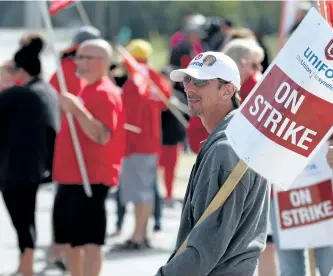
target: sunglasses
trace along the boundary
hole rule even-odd
[[[85,60],[83,59],[90,60],[97,59],[101,59],[103,58],[98,56],[84,55],[76,55],[75,58],[77,60]]]
[[[262,65],[260,64],[262,63],[252,63],[252,68],[255,69],[260,69]]]
[[[193,84],[197,87],[202,87],[206,86],[209,82],[209,80],[202,80],[194,78],[188,75],[186,75],[183,80],[183,84],[185,88],[192,80]],[[231,82],[229,82],[218,78],[215,79],[219,81],[219,82],[223,84],[227,84]]]

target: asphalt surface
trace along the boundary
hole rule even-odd
[[[105,258],[101,275],[130,276],[130,275],[141,276],[153,275],[157,272],[158,268],[166,262],[172,251],[175,243],[179,224],[181,209],[181,203],[176,203],[173,208],[163,208],[162,231],[157,233],[152,232],[155,220],[151,219],[149,229],[149,235],[153,248],[138,252],[121,252],[113,250],[115,245],[124,241],[131,236],[134,224],[133,206],[129,205],[122,232],[120,236],[115,238],[110,236],[115,231],[116,215],[116,205],[111,193],[107,201],[108,219],[108,234],[107,243],[103,249]],[[38,193],[36,218],[37,230],[37,249],[35,255],[35,275],[45,276],[62,275],[67,275],[55,267],[49,260],[49,247],[51,240],[51,215],[54,196],[54,185],[50,184],[40,189]],[[14,273],[18,265],[18,259],[19,253],[17,246],[16,235],[1,196],[0,197],[0,276],[10,275]],[[189,174],[195,157],[191,155],[183,155],[178,165],[177,170],[175,197],[182,199],[185,191]],[[161,184],[161,193],[163,193],[163,187]]]

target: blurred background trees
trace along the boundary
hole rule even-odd
[[[90,19],[95,26],[101,29],[106,38],[111,39],[116,36],[122,26],[127,26],[131,29],[133,37],[138,37],[149,38],[150,32],[157,32],[161,35],[170,35],[179,29],[184,15],[192,13],[200,13],[206,16],[221,16],[226,18],[238,25],[247,26],[265,33],[265,35],[277,32],[281,2],[276,1],[182,1],[81,1]],[[38,24],[42,24],[39,18],[37,1],[0,1],[0,27],[17,27],[38,28]],[[73,5],[60,13],[53,19],[55,26],[60,27],[76,26],[81,24],[78,14]]]

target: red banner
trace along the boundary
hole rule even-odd
[[[282,192],[278,192],[279,214],[281,229],[287,229],[302,226],[313,224],[333,218],[333,193],[331,180],[328,180],[321,183],[302,188],[294,189]]]
[[[301,87],[285,74],[279,67],[275,65],[268,76],[262,82],[246,104],[242,110],[242,113],[256,129],[272,141],[290,150],[306,157],[308,157],[322,139],[333,125],[333,116],[328,116],[327,112],[333,110],[333,104],[330,103],[312,94]],[[317,121],[320,120],[320,125]]]
[[[53,16],[61,10],[70,5],[74,3],[74,0],[51,0],[50,7],[49,12],[50,10],[50,15]]]

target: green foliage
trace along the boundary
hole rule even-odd
[[[148,38],[151,31],[157,31],[161,34],[166,35],[170,35],[181,28],[183,19],[186,14],[195,13],[199,13],[208,16],[221,16],[229,19],[239,26],[245,26],[268,33],[277,33],[281,2],[279,1],[111,1],[104,3],[109,10],[118,10],[117,23],[118,29],[124,25],[128,26],[132,29],[134,37]]]

